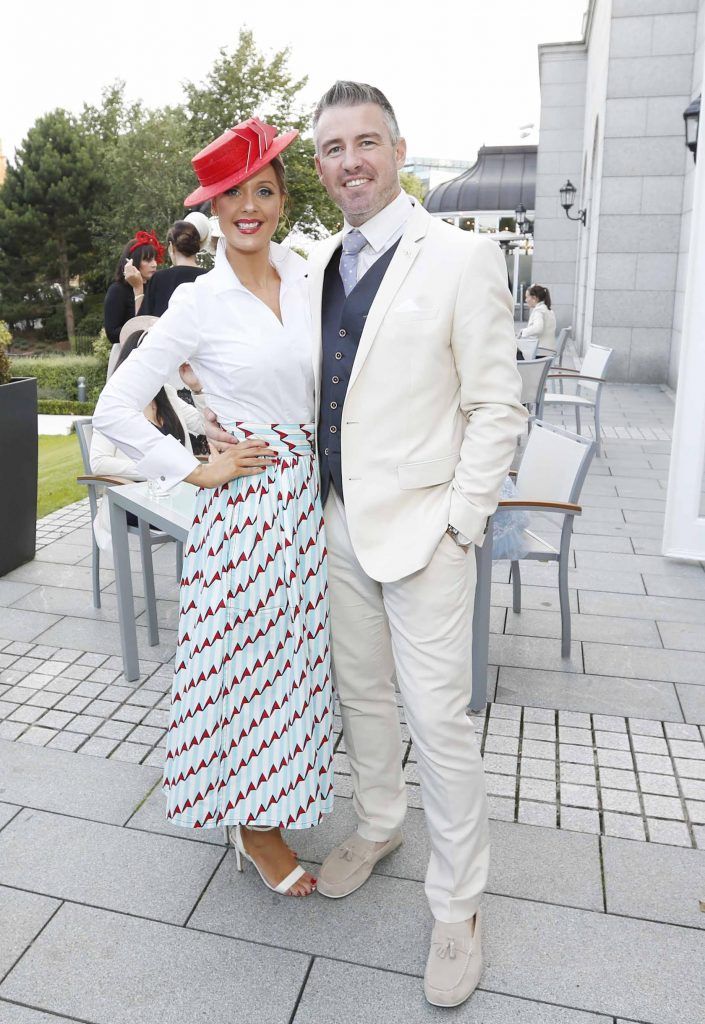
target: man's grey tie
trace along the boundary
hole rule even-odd
[[[352,229],[343,239],[342,245],[343,249],[340,260],[339,269],[346,297],[355,286],[357,282],[357,269],[359,253],[367,243],[365,236],[357,229]]]

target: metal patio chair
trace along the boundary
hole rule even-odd
[[[560,542],[558,548],[529,528],[522,531],[527,548],[521,559],[558,562],[558,580],[561,617],[561,657],[570,657],[571,641],[571,619],[568,584],[570,549],[574,518],[582,512],[579,499],[596,447],[595,442],[535,419],[516,477],[516,498],[499,502],[498,509],[546,513],[562,517]],[[490,607],[491,603],[493,517],[489,519],[484,544],[475,548],[477,575],[474,608],[472,649],[472,682],[471,710],[479,711],[486,705]],[[519,560],[511,562],[511,579],[513,590],[513,611],[521,612],[521,581]]]
[[[530,412],[538,419],[542,418],[545,384],[548,375],[553,363],[553,355],[544,355],[536,358],[517,361],[517,368],[522,379],[522,391],[520,400],[522,404],[528,407]]]
[[[152,547],[172,542],[176,544],[176,578],[180,581],[183,558],[183,545],[160,531],[152,530],[146,522],[139,520],[139,526],[128,526],[128,532],[139,537],[142,571],[145,594],[149,642],[152,646],[159,642],[156,612],[156,601],[152,552]],[[77,478],[77,483],[87,486],[91,513],[91,524],[97,515],[99,499],[107,486],[118,485],[136,482],[120,477],[93,475],[90,464],[90,449],[93,429],[91,417],[74,421],[85,472],[84,475]],[[92,576],[93,604],[95,608],[101,608],[100,587],[100,549],[97,544],[91,526],[92,542]]]
[[[571,393],[547,393],[544,398],[544,410],[548,407],[561,408],[574,407],[577,434],[581,434],[581,409],[592,411],[594,416],[596,449],[596,455],[600,457],[600,405],[603,385],[606,383],[605,372],[613,350],[592,344],[588,346],[580,370],[562,369],[548,373],[548,381],[560,381],[561,385],[573,382],[576,390]]]

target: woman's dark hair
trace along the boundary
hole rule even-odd
[[[124,282],[124,268],[127,261],[132,258],[135,267],[139,269],[142,261],[155,259],[157,255],[155,247],[150,244],[137,245],[132,252],[132,247],[136,245],[136,239],[132,238],[124,248],[116,266],[114,280],[119,283]]]
[[[530,295],[536,298],[539,302],[543,302],[550,311],[551,308],[551,299],[549,290],[543,286],[537,285],[531,285],[527,290]]]
[[[167,244],[171,243],[178,252],[185,256],[195,256],[199,251],[201,246],[200,237],[195,225],[187,221],[179,220],[172,225],[167,235]]]
[[[178,417],[166,394],[163,386],[154,398],[158,424],[178,440],[181,444],[185,443],[184,430]],[[145,335],[145,331],[136,331],[130,334],[122,346],[115,368],[116,369],[127,359],[138,346]]]

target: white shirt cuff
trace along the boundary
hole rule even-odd
[[[162,488],[167,491],[185,479],[200,464],[198,459],[190,452],[172,435],[165,435],[135,466],[135,472],[147,479],[158,479]]]

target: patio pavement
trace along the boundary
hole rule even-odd
[[[413,747],[408,742],[404,758],[410,808],[403,847],[383,862],[365,887],[347,900],[287,900],[265,891],[252,868],[239,875],[219,831],[195,836],[166,824],[159,788],[177,610],[172,546],[155,553],[162,643],[149,649],[140,605],[141,679],[128,685],[122,677],[113,574],[102,570],[103,608],[91,608],[89,515],[85,501],[49,516],[39,524],[37,558],[0,580],[0,1024],[127,1024],[274,1024],[413,1024],[443,1020],[489,1024],[691,1024],[703,1019],[705,985],[705,687],[705,568],[659,556],[673,408],[663,388],[612,386],[604,402],[604,456],[591,467],[572,549],[573,650],[562,662],[555,568],[523,563],[523,612],[512,614],[507,563],[496,563],[491,629],[489,707],[474,719],[484,752],[492,817],[493,864],[486,902],[486,968],[480,989],[463,1008],[443,1012],[425,1004],[421,985],[430,925],[422,884],[428,849]],[[314,868],[353,823],[348,761],[341,735],[336,746],[336,812],[313,833],[296,833],[296,850]]]

